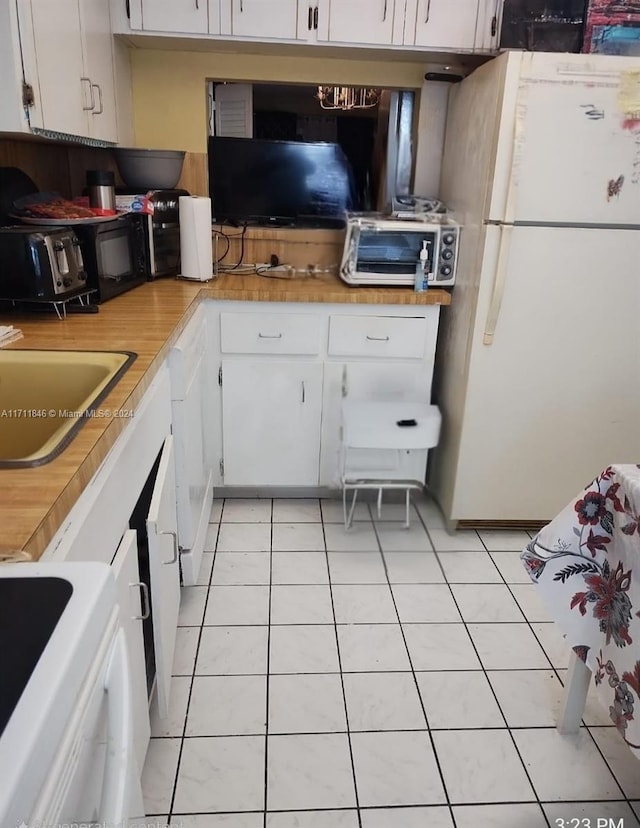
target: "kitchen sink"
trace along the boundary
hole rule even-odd
[[[35,350],[13,349],[0,352],[0,468],[9,468],[39,466],[52,460],[67,446],[86,420],[92,417],[110,420],[111,412],[97,407],[99,402],[107,395],[136,357],[135,353],[120,351],[107,351]]]

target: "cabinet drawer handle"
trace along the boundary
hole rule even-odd
[[[88,84],[90,99],[90,106],[83,106],[83,111],[93,111],[95,108],[95,101],[93,89],[94,89],[94,85],[88,77],[80,77],[81,83],[86,83]]]
[[[199,0],[195,0],[195,6],[196,10],[199,10]]]
[[[93,112],[94,115],[101,115],[104,111],[102,91],[99,84],[92,83],[90,87],[97,89],[98,93],[99,105],[99,109]]]
[[[149,618],[151,609],[150,607],[149,590],[148,585],[144,582],[129,583],[129,587],[139,587],[142,591],[142,611],[141,615],[131,617],[134,620],[146,620]]]
[[[389,336],[381,337],[373,337],[368,335],[367,334],[366,339],[370,341],[380,341],[387,342],[391,339],[390,338]]]
[[[177,536],[177,532],[168,530],[159,533],[159,535],[167,536],[171,536],[173,540],[173,557],[169,561],[163,562],[166,565],[172,565],[176,563],[178,559],[179,551],[178,541]]]
[[[282,333],[280,333],[272,335],[266,335],[259,332],[258,337],[262,339],[281,339],[282,337]]]
[[[388,4],[388,0],[384,0],[384,5],[383,16],[382,21],[385,22],[387,17]]]
[[[426,16],[424,22],[425,24],[429,22],[430,14],[431,0],[427,0],[426,12]]]
[[[314,30],[318,30],[318,26],[319,14],[318,7],[317,5],[314,9],[313,20],[313,26]]]
[[[304,404],[306,399],[305,384],[303,380],[301,383],[301,400],[302,404]]]
[[[244,10],[243,1],[244,0],[240,0],[240,11],[242,14]]]
[[[308,30],[311,31],[313,27],[313,7],[309,6],[308,11]]]

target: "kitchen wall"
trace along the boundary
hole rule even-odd
[[[319,83],[420,89],[424,78],[424,63],[392,61],[354,60],[321,57],[265,54],[186,52],[163,50],[131,49],[131,60],[135,139],[138,146],[168,149],[182,149],[195,153],[206,153],[207,125],[206,83],[207,79],[317,84]]]
[[[79,195],[85,185],[87,169],[112,169],[118,179],[114,156],[111,150],[58,143],[50,141],[26,138],[0,138],[0,166],[13,166],[21,169],[30,176],[41,191],[55,191],[68,198]]]
[[[391,88],[420,89],[424,81],[424,63],[386,59],[382,61],[285,54],[258,54],[243,52],[192,52],[130,48],[135,146],[187,150],[180,186],[195,194],[208,195],[206,152],[207,126],[206,83],[208,79],[310,84],[327,83],[376,86]],[[68,197],[79,193],[84,183],[84,171],[89,168],[116,169],[112,152],[32,140],[0,138],[0,165],[12,165],[20,167],[31,176],[42,190],[56,190]],[[434,177],[422,172],[424,166],[418,160],[417,170],[425,184]]]

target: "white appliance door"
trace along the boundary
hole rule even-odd
[[[640,225],[640,84],[637,59],[598,55],[567,55],[523,53],[520,76],[509,76],[506,85],[500,133],[501,140],[508,137],[511,150],[497,154],[493,192],[487,218],[497,221],[612,225]]]
[[[640,337],[638,325],[640,290],[637,267],[640,260],[640,231],[533,227],[506,229],[490,227],[487,232],[481,287],[471,349],[468,387],[462,415],[462,428],[451,513],[451,520],[550,520],[601,468],[640,456]],[[506,262],[503,294],[492,345],[482,344],[494,297],[494,277],[500,257]]]
[[[164,719],[168,714],[171,673],[180,600],[179,553],[177,534],[175,479],[173,442],[173,436],[168,436],[165,441],[159,465],[147,521],[153,632],[156,669],[156,687],[159,716]]]
[[[144,815],[138,768],[133,746],[133,716],[129,665],[124,630],[116,627],[117,615],[95,657],[95,663],[76,706],[76,710],[31,817],[30,825],[63,825],[96,824],[128,827],[132,818],[138,818]]]

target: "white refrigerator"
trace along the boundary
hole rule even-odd
[[[510,52],[482,66],[451,91],[440,194],[463,225],[458,273],[450,307],[443,309],[435,378],[435,399],[443,413],[442,435],[428,475],[432,489],[449,522],[548,521],[608,463],[640,462],[640,59],[609,56]]]

